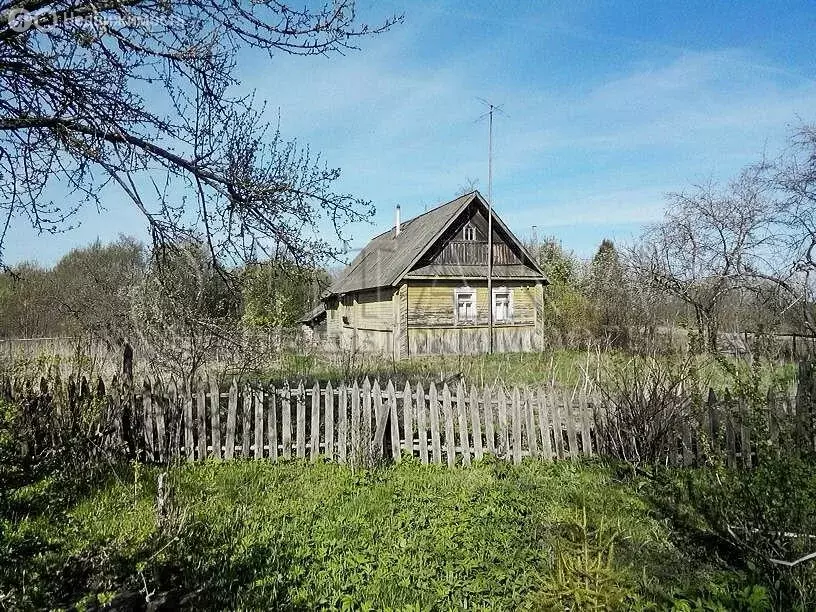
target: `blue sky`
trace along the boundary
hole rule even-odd
[[[404,219],[451,198],[472,179],[487,193],[487,122],[477,120],[484,111],[478,97],[502,105],[506,115],[497,116],[494,127],[494,202],[497,210],[519,236],[552,235],[580,256],[590,256],[604,236],[623,243],[633,239],[643,225],[659,218],[666,194],[709,179],[724,180],[764,154],[777,155],[795,126],[816,120],[816,56],[813,52],[816,4],[776,2],[618,2],[385,2],[359,0],[358,14],[373,22],[392,12],[404,12],[406,21],[387,34],[362,42],[362,51],[326,58],[243,56],[238,73],[244,88],[269,104],[271,120],[280,111],[282,133],[319,152],[330,166],[343,168],[337,189],[374,201],[378,211],[373,224],[349,228],[355,248],[392,225],[394,205],[401,204]],[[9,264],[31,258],[50,265],[72,247],[126,233],[146,238],[146,224],[116,191],[108,190],[105,211],[85,210],[76,229],[43,240],[17,218],[4,252]]]

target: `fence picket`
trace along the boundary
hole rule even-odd
[[[348,429],[348,393],[345,383],[341,383],[338,396],[338,413],[339,417],[337,445],[338,455],[338,460],[342,463],[346,463],[347,459]]]
[[[267,393],[267,429],[268,433],[269,457],[272,461],[277,461],[279,455],[278,450],[278,437],[277,424],[278,420],[277,399],[277,392],[274,385],[269,385]]]
[[[723,400],[725,409],[726,423],[725,421],[726,429],[727,461],[728,467],[734,467],[736,463],[736,441],[733,404],[730,393],[727,389],[723,395]]]
[[[536,416],[535,403],[535,398],[532,390],[527,389],[524,394],[523,407],[524,425],[526,438],[530,456],[535,457],[539,457],[538,432],[538,426]]]
[[[214,376],[207,379],[210,390],[210,424],[212,451],[212,457],[220,460],[222,456],[220,424],[220,393],[218,381]]]
[[[430,418],[432,453],[432,459],[433,463],[442,464],[440,433],[439,412],[439,406],[437,396],[437,391],[435,383],[431,382],[429,389],[429,401],[428,406]]]
[[[522,411],[519,388],[515,387],[512,394],[512,417],[513,423],[512,427],[513,449],[513,459],[516,464],[521,463],[523,442],[522,437],[522,422],[523,418]]]
[[[144,428],[144,436],[148,459],[153,460],[154,456],[153,423],[154,419],[152,401],[152,392],[150,382],[146,380],[143,382],[142,395],[142,404]]]
[[[465,391],[463,382],[460,379],[456,393],[456,400],[458,417],[459,441],[459,446],[461,450],[463,465],[467,466],[471,465],[471,449],[468,430],[468,416],[467,412]]]
[[[376,425],[375,424],[374,431],[371,441],[371,455],[378,460],[384,457],[384,439],[388,422],[388,406],[384,405],[382,399],[382,395],[378,380],[375,378],[371,392],[372,408]]]
[[[237,382],[234,377],[229,391],[228,410],[226,428],[225,459],[234,459],[235,437],[237,415],[238,393]]]
[[[242,409],[241,416],[242,431],[241,440],[241,456],[245,458],[250,457],[251,445],[250,439],[253,419],[252,402],[252,395],[248,383],[245,383],[241,395],[241,405]]]
[[[494,456],[497,456],[495,441],[496,441],[494,425],[495,421],[494,418],[493,401],[490,387],[486,386],[482,390],[482,394],[483,400],[482,405],[484,418],[485,428],[486,446],[487,452]]]
[[[747,409],[744,400],[740,397],[739,404],[740,445],[741,451],[741,463],[748,468],[752,467],[752,456],[750,435],[750,431],[747,422]]]
[[[403,393],[403,421],[404,449],[409,455],[413,457],[414,449],[414,426],[412,392],[409,382],[406,381]]]
[[[568,392],[561,392],[560,397],[562,398],[564,409],[561,416],[565,419],[567,427],[567,436],[569,448],[569,455],[572,459],[578,456],[576,428],[576,421],[572,397]]]
[[[447,465],[452,468],[455,464],[456,458],[455,449],[454,424],[452,408],[451,393],[447,383],[444,383],[442,392],[443,400],[443,416],[445,423],[445,442]]]
[[[421,383],[417,383],[416,392],[416,401],[415,405],[417,416],[418,444],[419,455],[420,459],[423,464],[428,464],[429,459],[428,454],[428,429],[426,403],[424,390]]]
[[[305,424],[306,420],[305,403],[305,389],[302,379],[297,387],[296,402],[297,409],[296,418],[296,455],[298,459],[305,459],[306,455],[306,441]]]
[[[264,393],[259,385],[253,391],[254,415],[254,459],[262,459],[264,455],[264,429],[263,425],[264,411]]]
[[[564,437],[564,431],[563,420],[561,410],[560,394],[555,389],[551,389],[552,393],[549,395],[549,399],[553,425],[553,436],[557,458],[560,460],[565,458]]]
[[[352,394],[351,399],[352,408],[351,415],[351,460],[353,465],[359,465],[362,460],[361,410],[360,391],[357,381],[355,379],[351,391]]]
[[[469,397],[470,417],[471,421],[474,457],[477,461],[483,459],[483,447],[481,421],[479,413],[479,405],[478,394],[475,386],[471,386]]]
[[[509,457],[510,453],[509,440],[507,405],[504,389],[500,385],[498,392],[498,406],[499,428],[498,434],[499,442],[497,448],[497,452],[504,457]]]
[[[389,380],[386,391],[389,408],[390,437],[391,445],[390,453],[393,459],[399,463],[401,459],[400,442],[399,423],[396,394],[393,382]]]
[[[194,445],[193,430],[194,426],[193,413],[193,403],[192,390],[188,381],[185,381],[183,388],[184,390],[183,404],[184,408],[183,416],[184,428],[184,443],[185,457],[189,460],[194,460]]]
[[[334,390],[330,380],[325,388],[324,409],[324,454],[328,460],[334,460],[334,425],[335,421],[334,402]]]
[[[539,387],[535,393],[535,398],[538,414],[538,424],[541,441],[542,454],[544,458],[549,460],[553,458],[552,449],[552,445],[550,437],[550,432],[549,411],[547,407],[543,388]]]
[[[206,416],[206,390],[202,379],[198,378],[196,382],[197,389],[196,396],[196,426],[197,446],[198,452],[196,457],[200,460],[206,459],[207,454]]]
[[[319,384],[315,382],[312,389],[311,402],[310,446],[309,458],[312,462],[316,461],[320,453],[319,441],[320,437],[320,400],[321,394]]]
[[[582,390],[578,397],[579,408],[580,412],[581,424],[582,451],[585,456],[592,456],[593,454],[591,438],[591,427],[585,392]]]
[[[156,419],[156,450],[159,461],[165,461],[167,457],[167,443],[165,427],[165,407],[166,399],[160,379],[156,378],[153,389],[155,395],[154,408],[154,412]],[[114,386],[113,393],[113,398],[117,398],[118,392]]]
[[[284,460],[292,458],[292,417],[291,390],[287,381],[282,391],[281,400],[282,424],[282,452]]]
[[[369,378],[365,377],[362,388],[362,403],[360,448],[363,453],[360,458],[367,461],[371,457],[372,447],[372,420],[373,416],[372,401],[372,387]]]

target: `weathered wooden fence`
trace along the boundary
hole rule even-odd
[[[468,387],[463,384],[407,384],[398,390],[390,381],[382,388],[378,381],[347,384],[279,387],[233,383],[226,389],[214,381],[199,381],[191,391],[158,381],[133,385],[113,379],[107,384],[99,379],[92,388],[85,379],[61,382],[3,381],[2,390],[6,397],[22,400],[38,438],[46,441],[63,432],[83,430],[100,435],[108,444],[126,444],[133,455],[153,462],[185,457],[189,460],[247,458],[276,460],[294,458],[315,460],[321,456],[333,461],[368,464],[387,457],[399,462],[406,453],[426,463],[468,464],[488,454],[518,462],[527,456],[555,459],[603,454],[610,435],[621,437],[621,431],[607,431],[596,396],[546,387],[536,388]],[[706,409],[687,419],[672,433],[662,461],[678,465],[701,464],[713,448],[727,457],[729,464],[750,466],[756,459],[759,440],[751,440],[751,424],[744,404],[711,392]],[[770,444],[786,444],[780,420],[805,422],[813,416],[798,409],[795,396],[768,396]]]

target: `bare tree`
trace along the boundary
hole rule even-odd
[[[333,0],[311,9],[269,0],[0,0],[0,211],[0,250],[13,215],[23,215],[41,232],[55,232],[69,227],[76,212],[84,206],[103,207],[101,193],[108,184],[116,187],[146,216],[156,246],[164,246],[204,235],[213,261],[249,260],[278,248],[299,262],[337,254],[343,247],[341,230],[348,222],[368,218],[373,212],[370,203],[331,190],[340,170],[328,168],[308,149],[286,141],[263,120],[264,108],[250,95],[235,92],[238,50],[305,55],[328,54],[352,49],[361,37],[383,32],[402,18],[390,17],[374,27],[357,21],[354,0]],[[340,246],[325,237],[325,225],[331,225],[341,240]],[[56,185],[68,192],[50,199]]]
[[[780,280],[792,299],[791,306],[798,305],[801,310],[804,325],[810,333],[816,336],[816,126],[804,126],[794,135],[788,154],[778,162],[772,184],[779,189],[782,195],[780,199],[781,219],[786,229],[786,245],[789,249],[792,265],[789,277]]]
[[[699,186],[691,193],[670,194],[663,221],[648,228],[640,244],[635,247],[631,260],[637,271],[658,288],[680,299],[692,309],[701,349],[716,351],[719,326],[723,307],[729,295],[738,289],[755,287],[758,279],[779,277],[777,218],[775,203],[763,178],[766,167],[761,165],[746,169],[723,190],[710,184]]]

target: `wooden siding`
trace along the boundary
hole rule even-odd
[[[396,310],[395,317],[395,321],[397,325],[395,337],[395,358],[400,359],[408,356],[408,288],[404,283],[394,295],[394,306]]]
[[[487,265],[488,244],[486,242],[450,240],[442,249],[429,263],[444,264],[477,265]],[[511,247],[506,244],[500,242],[493,245],[494,265],[512,265],[523,263]]]
[[[413,281],[409,282],[408,305],[408,329],[419,327],[445,327],[454,326],[454,290],[466,286],[464,282],[448,280],[441,281]],[[514,311],[512,325],[525,325],[534,326],[536,322],[536,287],[541,286],[532,282],[514,281],[494,281],[494,289],[505,287],[513,291]],[[477,317],[475,325],[487,325],[489,304],[486,281],[472,281],[467,285],[476,290],[476,311]]]
[[[359,292],[354,295],[354,307],[351,314],[354,320],[353,324],[358,328],[382,331],[394,329],[394,314],[392,302],[394,290],[387,288]]]
[[[477,206],[470,206],[462,215],[444,234],[440,236],[437,242],[418,264],[418,267],[434,264],[486,265],[488,252],[487,235],[487,218]],[[497,224],[493,230],[493,256],[495,265],[511,265],[523,263],[521,256],[507,243],[507,237],[502,235],[497,229]],[[466,225],[472,225],[475,229],[475,240],[465,242],[463,230]]]
[[[484,326],[458,327],[422,327],[410,328],[408,341],[410,356],[441,354],[478,354],[488,352],[489,327]],[[528,352],[542,349],[540,335],[536,327],[531,325],[494,326],[494,351],[499,353],[506,352]]]

